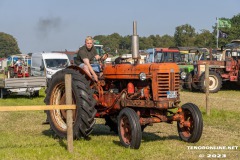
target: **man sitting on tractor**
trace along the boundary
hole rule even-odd
[[[21,60],[19,58],[18,61],[15,62],[17,63],[13,64],[17,67],[16,70],[18,73],[19,67],[20,66],[24,65],[23,64]]]
[[[90,36],[88,36],[85,40],[85,45],[80,48],[79,49],[76,53],[77,53],[77,56],[75,60],[75,64],[80,65],[78,66],[85,70],[88,75],[89,73],[89,76],[94,78],[95,81],[98,81],[98,77],[96,73],[94,72],[100,72],[100,65],[98,64],[94,64],[94,58],[99,61],[100,57],[97,53],[96,49],[93,44],[94,39]]]

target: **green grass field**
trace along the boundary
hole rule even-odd
[[[151,159],[164,159],[168,160],[185,159],[213,159],[208,156],[227,156],[220,159],[240,159],[240,149],[234,150],[197,150],[187,149],[191,146],[236,146],[240,147],[240,112],[239,101],[240,91],[224,90],[214,94],[210,94],[211,116],[206,116],[205,107],[205,94],[201,93],[194,93],[185,91],[181,91],[181,105],[189,101],[198,105],[203,114],[204,124],[203,134],[199,142],[194,144],[186,143],[179,139],[177,131],[176,123],[170,124],[162,123],[147,127],[144,131],[140,149],[136,150],[125,148],[121,146],[118,136],[109,131],[108,127],[103,124],[105,123],[102,119],[98,119],[93,132],[90,136],[90,140],[81,139],[74,142],[74,151],[71,155],[66,148],[66,139],[59,139],[55,137],[53,132],[49,129],[49,125],[41,125],[46,118],[46,114],[42,111],[3,112],[0,112],[0,159],[9,160],[34,159],[67,160],[92,159],[96,160],[109,159],[126,159],[130,160]],[[44,104],[43,100],[45,96],[44,91],[41,89],[40,97],[31,99],[25,96],[12,96],[5,99],[0,99],[0,106],[5,106],[9,105],[13,106],[22,105],[40,105]],[[205,157],[199,158],[199,155]]]

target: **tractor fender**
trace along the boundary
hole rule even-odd
[[[222,80],[222,77],[220,73],[215,71],[215,70],[210,69],[209,72],[209,76],[211,72],[212,73],[216,73]],[[201,75],[199,77],[199,79],[200,81],[200,77],[205,76],[205,72],[201,73]]]
[[[80,72],[80,73],[85,75],[88,81],[89,80],[90,80],[92,84],[93,83],[94,83],[93,79],[80,67],[75,65],[70,65],[72,66],[69,66],[65,69],[72,69]]]

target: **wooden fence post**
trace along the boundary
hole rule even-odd
[[[70,110],[65,111],[67,112],[67,147],[69,152],[72,153],[73,151],[73,115],[72,110],[68,109]],[[68,105],[72,104],[72,79],[71,74],[66,74],[65,77],[65,86],[66,100],[66,104]]]
[[[209,65],[207,62],[205,65],[205,83],[206,97],[206,112],[209,117],[210,114],[209,99]]]

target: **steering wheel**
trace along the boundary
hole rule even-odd
[[[104,55],[100,57],[99,61],[103,62],[104,61],[108,58],[108,54],[107,53],[105,54]]]

